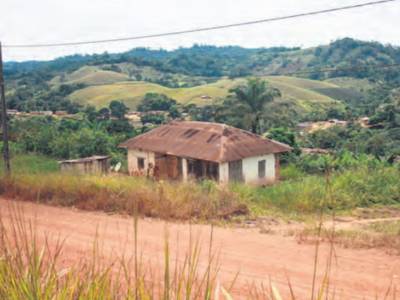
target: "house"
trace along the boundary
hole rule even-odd
[[[277,180],[279,176],[279,154],[290,151],[290,147],[284,144],[264,138],[249,132],[222,124],[215,123],[188,121],[173,121],[165,125],[156,128],[146,133],[128,140],[119,146],[128,149],[128,170],[131,175],[142,175],[153,176],[158,179],[173,179],[185,181],[189,178],[202,179],[213,179],[223,184],[236,181],[262,185]]]
[[[66,111],[56,111],[55,110],[54,115],[59,116],[64,116],[68,115],[68,112]]]
[[[94,156],[90,157],[69,160],[59,161],[60,169],[63,172],[77,173],[84,174],[104,174],[108,172],[110,167],[109,160],[110,156]]]
[[[305,155],[322,154],[329,154],[332,152],[330,151],[325,149],[319,148],[301,148],[301,153]]]
[[[7,109],[7,115],[12,116],[14,116],[18,114],[18,110],[14,109]]]

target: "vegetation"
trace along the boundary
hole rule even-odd
[[[237,87],[231,90],[233,94],[233,101],[229,101],[229,103],[225,103],[225,106],[232,108],[237,115],[238,111],[243,119],[249,119],[249,126],[252,132],[258,134],[263,133],[260,127],[260,123],[264,110],[264,106],[268,103],[272,102],[275,97],[281,96],[280,91],[276,89],[271,89],[267,87],[267,83],[259,79],[249,79],[246,85]]]
[[[203,220],[218,219],[222,220],[234,218],[238,215],[253,216],[276,214],[303,218],[314,215],[323,208],[326,212],[333,211],[346,213],[358,207],[395,206],[400,204],[400,187],[398,183],[400,168],[383,163],[368,157],[360,158],[345,156],[333,161],[301,160],[297,164],[292,163],[282,169],[283,182],[266,188],[237,184],[221,189],[214,183],[207,181],[198,183],[194,182],[186,184],[170,182],[156,182],[143,178],[116,176],[97,177],[93,176],[77,176],[55,173],[57,167],[54,161],[40,157],[22,155],[15,157],[12,162],[15,177],[0,180],[0,191],[3,195],[28,200],[36,199],[41,202],[67,206],[71,205],[84,209],[131,213],[132,198],[139,203],[139,212],[144,215],[171,219],[192,219]],[[324,201],[326,194],[326,179],[322,175],[328,166],[331,170],[331,190],[333,202],[327,206]],[[307,174],[312,171],[314,175]]]
[[[199,243],[194,241],[187,250],[187,254],[180,252],[182,263],[171,256],[169,246],[168,236],[165,237],[164,260],[164,267],[159,270],[154,270],[144,262],[137,246],[133,250],[134,254],[128,260],[123,253],[121,257],[113,257],[113,261],[105,263],[97,243],[100,242],[94,238],[93,243],[93,251],[79,258],[79,264],[66,266],[62,259],[64,249],[61,241],[54,246],[49,241],[50,237],[43,238],[32,223],[25,224],[25,220],[21,212],[15,207],[11,209],[11,225],[6,227],[0,215],[0,298],[13,300],[28,299],[48,300],[55,299],[179,299],[211,299],[211,295],[220,293],[221,288],[229,300],[230,286],[225,288],[216,286],[217,263],[214,259],[214,254],[210,252],[207,266],[204,271],[200,268],[198,261],[201,251]],[[139,244],[137,232],[138,222],[135,218],[135,244]]]
[[[122,102],[115,101],[110,104],[110,108],[105,108],[96,112],[96,108],[87,107],[84,113],[74,119],[64,118],[55,118],[51,116],[42,116],[23,118],[12,118],[10,121],[10,137],[15,146],[16,153],[35,153],[61,159],[85,157],[93,155],[111,155],[115,161],[124,161],[124,154],[122,150],[118,148],[119,143],[136,134],[133,128],[125,118],[126,107]]]

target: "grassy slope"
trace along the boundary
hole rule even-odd
[[[96,85],[111,84],[117,82],[125,81],[130,78],[126,74],[110,71],[103,70],[97,67],[91,66],[85,66],[65,76],[63,81],[60,76],[55,77],[51,82],[52,84],[56,84],[65,83],[63,84],[83,83],[89,85]]]
[[[112,84],[97,86],[91,86],[74,92],[70,97],[74,102],[87,103],[100,107],[107,105],[112,100],[123,100],[130,108],[135,108],[140,100],[146,93],[151,92],[163,93],[173,98],[182,103],[195,103],[201,105],[208,104],[223,98],[227,96],[231,87],[244,82],[244,79],[222,79],[214,83],[202,85],[190,88],[169,88],[156,84],[145,82],[120,82]],[[319,104],[324,105],[329,104],[333,104],[335,100],[327,96],[312,90],[317,88],[338,87],[325,82],[281,76],[282,77],[264,77],[269,81],[271,85],[281,90],[283,97],[295,100],[304,108],[308,108],[310,104]],[[202,99],[203,94],[212,97],[212,99]]]
[[[364,91],[373,88],[374,84],[367,79],[360,79],[349,77],[340,77],[336,78],[331,78],[327,80],[323,81],[331,84],[338,86],[342,88],[354,89],[358,91]]]
[[[201,95],[210,95],[213,99],[217,99],[227,96],[229,88],[233,87],[235,83],[234,81],[224,79],[215,83],[198,86],[190,88],[169,88],[157,84],[145,82],[121,82],[108,85],[86,87],[73,93],[70,97],[73,101],[84,103],[89,103],[99,107],[105,106],[112,100],[123,100],[129,107],[134,108],[145,94],[149,92],[163,93],[176,100],[182,103],[192,103],[205,104],[213,101],[201,99]]]

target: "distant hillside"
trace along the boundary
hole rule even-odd
[[[89,104],[99,107],[103,107],[113,100],[121,100],[130,107],[134,109],[145,94],[151,92],[162,93],[174,99],[183,104],[193,103],[199,105],[203,105],[220,102],[229,94],[229,90],[235,86],[245,82],[244,79],[222,79],[213,83],[187,88],[172,88],[164,87],[160,85],[146,82],[122,82],[104,85],[92,86],[81,89],[74,92],[70,95],[70,99],[76,102]],[[319,90],[328,89],[335,92],[339,95],[348,91],[346,89],[330,83],[319,81],[289,77],[270,77],[264,77],[270,85],[279,89],[282,94],[282,99],[291,101],[296,106],[299,111],[309,112],[315,109],[325,109],[329,107],[341,105],[339,101],[340,97],[329,96]]]
[[[283,99],[289,100],[307,111],[326,107],[327,103],[336,105],[338,100],[348,105],[364,107],[371,89],[375,87],[377,82],[391,83],[388,90],[393,86],[400,83],[400,68],[376,69],[374,66],[400,63],[400,48],[372,42],[365,42],[346,38],[324,46],[306,49],[281,47],[250,49],[235,47],[196,46],[169,51],[137,48],[127,52],[115,54],[75,55],[46,62],[31,61],[19,63],[8,62],[4,65],[7,84],[7,95],[9,107],[21,110],[46,109],[64,109],[75,112],[79,105],[93,104],[98,107],[106,105],[113,100],[123,100],[133,109],[146,92],[164,93],[182,103],[206,104],[212,101],[218,101],[227,96],[229,89],[242,81],[247,76],[262,76],[283,93]],[[285,74],[307,69],[320,69],[322,68],[341,68],[341,71],[306,73],[301,77],[269,76],[273,74]],[[375,93],[374,107],[378,106],[382,93]]]
[[[333,42],[329,45],[306,49],[277,47],[273,48],[264,48],[250,49],[230,46],[226,47],[204,46],[197,45],[190,48],[181,48],[172,51],[137,48],[127,52],[116,54],[75,55],[61,58],[46,62],[25,62],[19,63],[7,62],[4,67],[7,77],[17,77],[22,74],[32,72],[45,72],[49,75],[53,75],[58,72],[64,73],[74,71],[85,65],[99,65],[127,63],[142,67],[151,67],[156,70],[165,73],[176,73],[193,76],[216,77],[226,76],[237,77],[260,74],[268,74],[278,72],[282,73],[296,71],[306,68],[331,67],[346,67],[357,66],[358,70],[350,70],[318,74],[317,73],[306,75],[309,77],[320,78],[340,77],[347,76],[361,78],[374,78],[378,73],[370,68],[360,68],[360,66],[369,66],[396,63],[400,63],[400,48],[375,42],[365,42],[347,38]],[[400,71],[394,70],[397,75]]]

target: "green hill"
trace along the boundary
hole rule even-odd
[[[153,83],[132,81],[130,82],[120,82],[111,84],[92,86],[81,89],[76,91],[70,95],[70,100],[83,104],[90,104],[99,107],[106,106],[111,100],[123,100],[130,108],[135,109],[142,97],[147,93],[151,92],[164,94],[174,99],[183,104],[193,103],[199,105],[205,105],[220,101],[229,94],[229,90],[235,86],[245,82],[244,78],[238,79],[222,79],[213,83],[187,88],[169,88]],[[317,91],[319,89],[330,88],[340,90],[342,89],[335,85],[326,82],[282,76],[276,77],[269,76],[264,78],[274,87],[279,89],[282,94],[282,99],[290,100],[308,112],[315,106],[325,107],[339,104],[335,99]]]
[[[76,91],[69,96],[71,100],[83,104],[90,104],[99,107],[105,106],[113,100],[123,100],[127,106],[134,109],[144,95],[149,92],[165,94],[183,104],[193,103],[201,105],[208,104],[226,97],[230,88],[241,82],[243,80],[233,80],[223,79],[213,83],[187,88],[169,88],[158,84],[140,81],[121,82],[105,85],[87,87]]]
[[[307,49],[278,47],[250,49],[232,46],[222,47],[201,45],[169,51],[138,48],[122,53],[108,53],[89,55],[73,55],[49,61],[6,62],[4,72],[6,79],[8,104],[10,108],[26,111],[37,110],[64,110],[75,112],[81,109],[78,104],[92,104],[98,107],[106,106],[111,100],[124,100],[133,110],[142,96],[148,92],[164,93],[182,103],[194,103],[202,105],[218,101],[227,96],[229,89],[250,76],[262,76],[283,93],[282,99],[301,107],[307,111],[343,102],[357,114],[363,115],[377,108],[393,87],[397,87],[400,82],[400,68],[381,69],[377,66],[400,63],[400,47],[345,38],[326,45]],[[304,73],[302,78],[282,76],[271,77],[271,74],[284,74],[306,70],[315,70],[329,68],[330,71]],[[371,91],[372,82],[379,83],[382,91]],[[370,101],[374,103],[371,108]]]
[[[110,83],[125,81],[129,79],[129,76],[125,74],[113,71],[103,70],[98,67],[92,66],[85,66],[69,74],[63,76],[59,75],[53,78],[50,82],[52,84],[67,84],[82,83],[86,85],[93,85],[112,84]]]

